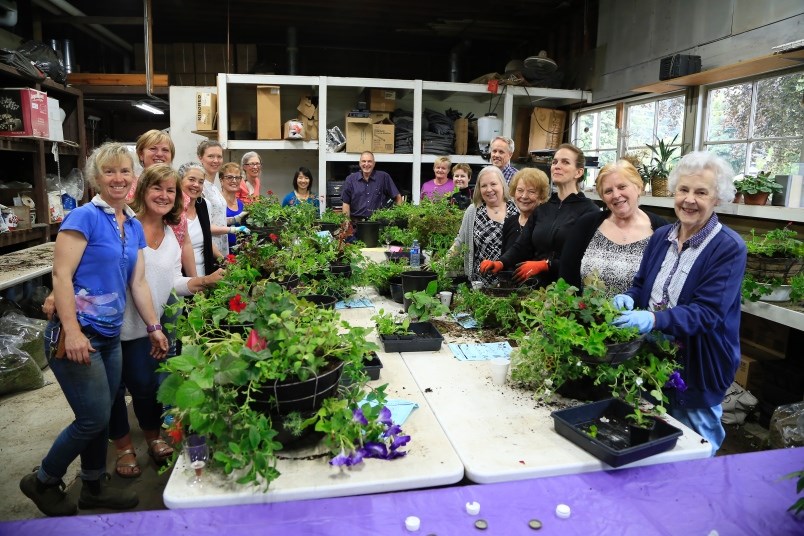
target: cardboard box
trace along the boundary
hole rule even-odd
[[[59,109],[59,100],[49,97],[47,98],[48,106],[49,136],[50,141],[64,141],[63,127]]]
[[[300,98],[300,100],[297,109],[300,115],[309,119],[318,119],[318,113],[316,104],[314,104],[312,98],[308,96],[304,96]]]
[[[529,143],[530,131],[532,108],[526,107],[522,107],[517,110],[514,126],[513,140],[515,145],[514,158],[525,157],[529,157]]]
[[[396,104],[395,101],[396,97],[395,90],[383,89],[368,89],[368,106],[370,111],[385,112],[394,112]]]
[[[310,119],[306,117],[300,113],[298,116],[298,120],[302,122],[303,126],[303,135],[305,140],[319,140],[318,136],[319,122],[316,110],[315,119]]]
[[[758,393],[761,385],[761,361],[745,355],[742,355],[736,374],[734,381],[747,390]]]
[[[302,140],[304,137],[304,127],[302,122],[298,120],[294,119],[295,120],[290,120],[284,123],[283,132],[283,139],[290,140]]]
[[[543,108],[534,108],[530,116],[529,140],[528,145],[528,152],[543,150],[556,149],[562,142],[566,120],[566,112],[558,110]]]
[[[217,94],[209,92],[196,92],[196,130],[214,130],[216,125],[217,107]]]
[[[456,155],[466,155],[468,147],[468,139],[469,121],[465,118],[461,118],[454,121],[455,140],[454,149]]]
[[[372,152],[377,153],[394,153],[394,144],[395,126],[390,120],[386,119],[380,122],[372,124]]]
[[[257,86],[257,140],[277,140],[282,139],[282,128],[280,98],[280,86]]]
[[[390,112],[370,112],[369,116],[371,119],[373,124],[379,123],[390,119]]]
[[[346,149],[346,153],[361,153],[365,151],[372,151],[372,146],[373,138],[372,121],[370,117],[346,117],[345,127]]]
[[[47,93],[29,88],[5,88],[0,90],[0,136],[23,136],[43,138],[47,139],[49,135],[49,126]]]

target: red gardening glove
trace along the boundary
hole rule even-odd
[[[479,272],[484,274],[490,272],[494,274],[500,272],[503,268],[503,263],[500,261],[487,260],[483,260],[480,264],[479,268]]]
[[[513,275],[513,280],[518,283],[522,283],[531,277],[546,271],[549,269],[549,261],[543,260],[537,261],[527,261],[519,264]]]

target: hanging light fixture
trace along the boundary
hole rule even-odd
[[[164,113],[162,110],[152,105],[145,102],[133,102],[133,106],[156,115],[163,115]]]

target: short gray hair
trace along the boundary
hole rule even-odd
[[[680,177],[698,173],[708,170],[714,174],[717,197],[721,204],[732,202],[736,192],[733,180],[735,174],[730,164],[720,156],[707,151],[697,151],[686,154],[673,169],[669,176],[669,188],[673,193]]]
[[[193,162],[188,162],[183,164],[178,168],[178,172],[180,179],[183,179],[186,175],[191,169],[198,169],[203,174],[207,173],[200,162],[195,161],[191,161]]]
[[[257,152],[253,151],[248,151],[250,152],[247,152],[242,156],[240,165],[241,169],[244,169],[246,163],[249,159],[253,157],[257,157],[261,164],[261,158],[259,154]]]
[[[497,136],[491,140],[490,145],[499,140],[504,142],[508,146],[509,154],[513,155],[515,148],[515,144],[513,139],[503,136]]]
[[[476,184],[473,196],[473,203],[478,207],[483,201],[480,186],[480,180],[484,175],[491,174],[498,178],[501,184],[503,193],[504,200],[507,202],[510,198],[508,188],[502,171],[497,166],[490,165],[481,169],[477,176]]]

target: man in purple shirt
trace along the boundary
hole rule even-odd
[[[369,218],[374,211],[384,206],[388,199],[393,199],[395,204],[400,205],[403,200],[389,173],[375,170],[375,159],[373,153],[369,151],[361,153],[359,166],[361,171],[350,174],[346,179],[341,194],[343,202],[343,213],[348,217],[354,220],[364,220]]]

